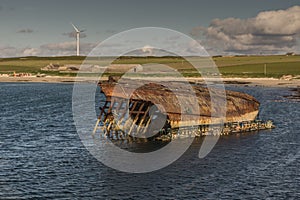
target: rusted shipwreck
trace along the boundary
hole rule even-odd
[[[212,108],[211,93],[214,93],[214,98],[219,98],[218,89],[213,90],[196,84],[192,85],[179,82],[167,82],[168,87],[162,82],[153,83],[149,81],[134,80],[128,79],[120,80],[110,77],[108,81],[104,81],[98,82],[105,100],[101,100],[100,113],[93,133],[99,130],[104,135],[112,139],[132,139],[137,138],[147,140],[151,139],[158,140],[168,140],[176,137],[197,135],[198,136],[214,134],[218,134],[223,135],[237,132],[254,131],[274,127],[271,121],[263,122],[257,119],[260,103],[253,97],[247,94],[233,91],[226,90],[225,106],[221,104],[213,107],[214,112],[225,111],[226,115],[221,124],[216,122],[221,121],[213,116]]]

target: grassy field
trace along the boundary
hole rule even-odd
[[[217,65],[220,72],[224,77],[275,77],[277,78],[288,74],[296,76],[300,74],[300,56],[285,56],[245,56],[223,57],[216,57],[212,59]],[[23,72],[36,74],[37,73],[46,73],[39,69],[51,63],[63,65],[66,64],[72,64],[79,65],[84,61],[85,57],[68,56],[70,57],[36,57],[14,58],[4,58],[0,59],[0,73],[13,73],[14,71],[18,73]],[[178,71],[185,76],[199,76],[189,63],[181,58],[171,57],[165,57],[161,58],[153,57],[139,57],[141,58],[133,57],[126,57],[124,58],[120,58],[114,61],[114,64],[135,64],[158,63],[168,65]],[[95,59],[96,60],[90,59],[88,62],[100,65],[106,65],[108,61]],[[74,73],[45,72],[50,75],[74,76]],[[113,71],[114,75],[125,73],[121,71]],[[264,66],[266,65],[267,75],[264,74]]]
[[[246,57],[232,57],[226,58],[223,57],[215,59],[216,64],[219,68],[219,70],[224,76],[228,77],[233,77],[237,76],[242,77],[273,77],[277,78],[288,74],[296,76],[300,74],[300,56],[248,56]],[[266,65],[266,69],[267,75],[264,74],[265,67]]]
[[[0,73],[10,72],[14,72],[14,71],[18,73],[20,72],[31,73],[37,73],[41,72],[41,68],[46,66],[51,63],[56,64],[81,64],[85,57],[69,56],[71,57],[35,57],[15,58],[4,58],[0,59]]]

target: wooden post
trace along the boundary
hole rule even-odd
[[[152,116],[149,116],[149,118],[146,124],[144,129],[143,133],[144,135],[147,130],[152,118]]]
[[[98,126],[101,120],[102,116],[103,115],[105,111],[104,111],[106,107],[108,102],[106,101],[104,105],[101,110],[100,115],[99,114],[98,119],[96,123],[94,128],[92,136],[93,134],[93,137],[96,132],[98,128]]]
[[[134,110],[138,102],[136,100],[135,103],[134,101],[131,109]],[[124,129],[127,129],[127,126],[125,126],[129,119],[130,120],[131,120],[130,116],[129,117],[125,123],[124,128],[123,132],[124,131],[127,131]],[[123,115],[122,122],[125,116],[126,112],[124,112]],[[121,122],[119,123],[118,124],[118,125],[122,123]],[[130,111],[129,110],[129,115],[130,115]]]
[[[109,137],[111,137],[110,130],[110,129],[112,125],[113,121],[110,121],[108,127],[106,129],[108,135],[109,133]]]
[[[129,136],[135,124],[139,118],[139,114],[140,115],[143,108],[145,104],[144,101],[140,106],[134,120],[132,124],[128,133]]]
[[[113,103],[109,101],[106,103],[110,103],[109,107],[107,107],[107,104],[105,108],[104,106],[103,112],[105,113],[105,109],[108,108],[107,113],[105,115],[103,119],[104,122],[106,120],[108,115],[110,112],[112,104]]]
[[[124,110],[125,111],[121,114],[119,120],[118,118],[117,126],[119,127],[123,121],[124,118],[126,114],[127,109],[129,108],[129,104],[126,103]],[[123,104],[123,100],[122,102],[121,106]]]
[[[150,109],[150,107],[148,104],[147,109],[144,114],[140,122],[138,127],[137,131],[138,133],[140,129]]]
[[[92,136],[94,136],[98,128],[98,126],[100,122],[100,120],[102,119],[98,118],[93,131]]]
[[[267,73],[267,64],[264,64],[264,74],[266,77]]]

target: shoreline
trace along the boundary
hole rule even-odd
[[[283,87],[292,88],[300,86],[300,79],[284,80],[272,78],[221,78],[225,85],[236,85],[255,86],[278,87]],[[79,78],[73,77],[51,76],[44,77],[0,77],[0,82],[11,82],[18,83],[18,82],[22,83],[26,82],[31,83],[70,83],[79,82],[96,83],[97,79],[94,77],[81,77]],[[141,79],[149,80],[149,79],[161,81],[180,81],[180,79],[175,79],[171,77],[167,77],[163,78],[159,77],[149,78],[138,78]],[[187,81],[195,83],[205,83],[202,78],[195,78],[186,78]],[[212,82],[217,81],[221,81],[218,79],[210,78],[205,80]],[[101,80],[107,80],[109,77],[102,77]]]

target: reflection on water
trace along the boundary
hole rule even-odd
[[[203,159],[198,159],[198,154],[203,138],[198,138],[181,158],[171,165],[161,170],[146,174],[127,174],[110,169],[100,163],[89,154],[82,144],[77,134],[73,123],[71,106],[72,84],[8,83],[1,83],[0,132],[0,198],[37,198],[41,197],[64,198],[88,198],[143,199],[178,199],[257,198],[299,198],[299,153],[300,107],[298,102],[283,98],[291,92],[283,88],[230,87],[234,90],[243,91],[255,96],[261,103],[261,109],[260,118],[265,119],[272,119],[278,127],[271,131],[262,131],[258,133],[248,133],[221,137],[213,151]]]

